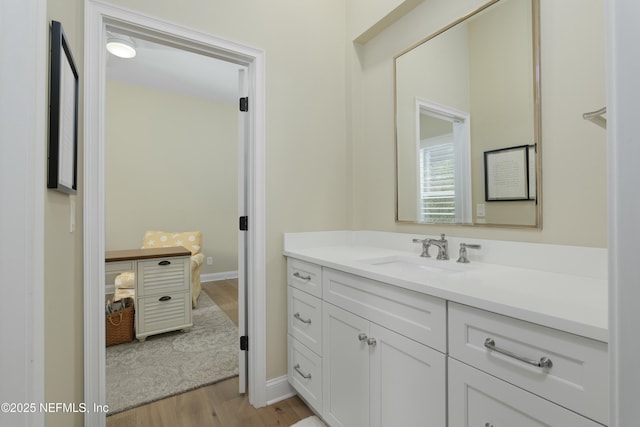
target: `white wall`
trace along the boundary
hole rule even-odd
[[[44,213],[46,138],[46,111],[47,47],[46,2],[41,0],[9,0],[0,3],[0,63],[4,64],[0,72],[0,194],[0,270],[2,274],[0,281],[5,302],[0,313],[0,337],[3,347],[0,353],[0,402],[38,402],[44,400],[44,246]],[[3,411],[0,415],[0,424],[15,426],[44,426],[44,414],[15,413],[9,414]]]
[[[542,198],[542,230],[520,230],[481,227],[427,226],[395,224],[394,197],[395,191],[393,57],[411,45],[483,4],[483,0],[434,0],[421,3],[408,14],[363,45],[355,47],[350,58],[350,75],[349,88],[352,99],[349,115],[352,124],[350,154],[352,158],[352,208],[351,219],[353,228],[437,235],[441,232],[456,236],[602,247],[607,246],[606,157],[605,131],[582,119],[582,113],[605,106],[604,0],[585,1],[577,0],[556,1],[541,0],[542,156],[543,179]]]
[[[637,115],[640,110],[640,85],[637,77],[640,73],[640,58],[637,53],[637,43],[640,38],[640,28],[636,19],[640,14],[640,4],[635,0],[608,0],[607,5],[607,58],[608,70],[607,87],[608,129],[609,205],[611,209],[609,224],[609,269],[610,291],[609,295],[611,390],[610,399],[611,427],[635,427],[640,419],[640,407],[637,400],[640,395],[640,371],[637,366],[640,343],[638,339],[640,288],[638,281],[638,243],[640,239],[640,170],[637,165],[640,154],[640,122]]]
[[[202,234],[202,253],[215,259],[213,266],[203,265],[200,274],[237,271],[237,204],[238,186],[237,181],[238,109],[236,104],[228,104],[107,80],[106,90],[105,131],[105,172],[106,250],[140,248],[145,230],[182,231],[199,230]]]

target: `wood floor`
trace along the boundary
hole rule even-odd
[[[304,418],[313,415],[312,411],[296,396],[266,407],[257,409],[250,405],[247,396],[238,393],[238,378],[237,377],[144,405],[107,417],[107,427],[264,427],[289,426]],[[237,279],[203,283],[203,289],[237,325],[238,320],[237,297]]]

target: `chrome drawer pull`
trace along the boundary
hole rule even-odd
[[[166,260],[162,261],[161,261],[157,264],[163,266],[170,265],[171,263],[170,261]]]
[[[307,324],[311,324],[312,323],[311,319],[303,319],[301,316],[297,311],[294,315],[294,319],[295,318],[303,323]]]
[[[485,427],[493,427],[493,424],[488,422],[486,424],[485,422]]]
[[[518,355],[512,352],[496,347],[495,342],[492,338],[486,338],[484,345],[487,349],[500,353],[531,365],[542,368],[551,368],[553,365],[551,359],[547,357],[540,357],[539,361],[533,360],[523,356]]]
[[[367,344],[370,346],[374,346],[378,343],[377,342],[375,338],[370,338],[367,340]]]
[[[294,368],[297,372],[300,375],[304,378],[307,379],[311,379],[312,377],[313,376],[309,373],[310,374],[306,374],[300,369],[300,365],[298,364],[297,363],[294,367]]]
[[[364,333],[360,333],[358,336],[359,341],[367,341],[368,338],[366,334]]]
[[[293,273],[293,276],[300,279],[307,281],[309,281],[311,280],[311,276],[307,275],[308,276],[304,276],[297,271]]]

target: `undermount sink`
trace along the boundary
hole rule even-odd
[[[413,257],[400,255],[392,255],[383,257],[361,259],[357,261],[370,265],[375,266],[387,267],[399,272],[412,270],[413,271],[421,271],[442,274],[449,274],[463,272],[467,272],[475,268],[469,264],[458,263],[453,260],[438,260],[435,258],[429,258],[417,256]]]

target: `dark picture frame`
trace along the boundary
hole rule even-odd
[[[77,194],[78,120],[78,98],[79,79],[72,53],[61,23],[57,21],[51,21],[51,39],[49,111],[49,135],[47,188],[70,194]]]
[[[484,152],[485,197],[485,201],[521,201],[530,200],[529,190],[530,188],[529,157],[530,145],[517,146],[488,151]]]

